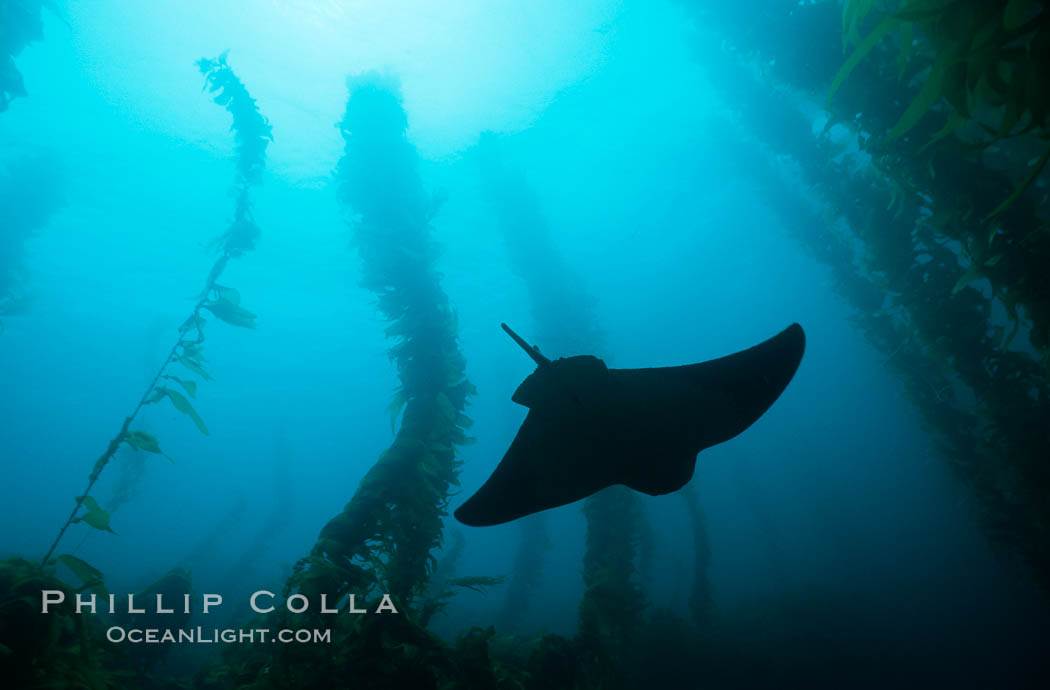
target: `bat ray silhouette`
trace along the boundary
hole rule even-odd
[[[731,439],[752,425],[778,398],[797,371],[805,346],[805,334],[796,322],[777,335],[749,349],[717,359],[691,365],[638,369],[609,369],[601,359],[587,355],[549,360],[505,324],[500,325],[536,363],[538,368],[523,381],[510,399],[530,410],[508,451],[489,479],[454,513],[457,520],[469,526],[488,526],[504,523],[530,514],[577,501],[613,484],[621,484],[650,495],[667,494],[683,487],[692,477],[698,452]]]

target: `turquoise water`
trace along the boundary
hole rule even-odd
[[[262,182],[251,191],[260,237],[256,250],[230,263],[225,277],[259,319],[255,331],[211,322],[205,351],[213,381],[201,382],[193,403],[211,432],[205,436],[171,406],[149,406],[138,418],[174,463],[121,450],[92,493],[111,509],[114,535],[74,525],[62,547],[103,571],[110,591],[137,591],[178,564],[192,569],[195,591],[246,592],[278,586],[394,437],[388,407],[397,383],[374,294],[360,286],[362,269],[347,212],[337,203],[333,170],[343,150],[337,123],[347,105],[346,77],[377,69],[398,79],[425,189],[440,200],[430,227],[442,250],[435,267],[458,318],[459,340],[476,393],[468,409],[477,443],[460,449],[462,489],[448,501],[454,509],[489,476],[527,412],[508,399],[532,365],[498,327],[505,320],[550,357],[586,354],[543,341],[527,286],[545,267],[515,265],[486,185],[478,142],[483,131],[497,134],[503,163],[520,171],[548,228],[550,245],[590,302],[603,358],[616,367],[665,366],[703,361],[749,347],[797,320],[807,329],[808,349],[794,381],[770,411],[740,438],[700,454],[693,482],[709,527],[711,596],[724,617],[746,621],[773,615],[784,636],[821,641],[927,673],[950,667],[953,677],[997,678],[1003,665],[1022,675],[1037,667],[1048,625],[1046,605],[1022,566],[995,555],[975,525],[970,497],[949,474],[901,387],[850,321],[851,308],[831,288],[827,268],[803,253],[736,151],[749,144],[692,48],[699,34],[686,7],[660,2],[527,3],[175,2],[108,2],[62,2],[42,14],[44,37],[16,57],[28,93],[0,116],[0,165],[7,209],[43,205],[46,219],[2,259],[19,265],[20,309],[3,317],[0,351],[0,446],[4,519],[0,555],[43,556],[98,457],[161,363],[216,258],[209,248],[233,214],[234,146],[227,112],[212,103],[194,62],[223,52],[274,128]],[[551,546],[544,555],[539,583],[513,631],[574,633],[586,526],[578,503],[548,512]],[[650,603],[685,612],[691,588],[691,540],[684,503],[674,496],[641,497],[652,546],[638,569]],[[458,574],[510,574],[521,527],[465,528],[447,520],[466,539]],[[431,627],[443,635],[494,622],[506,585],[459,594]],[[570,334],[578,327],[569,311],[546,316]]]

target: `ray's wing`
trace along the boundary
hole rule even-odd
[[[717,359],[697,364],[664,368],[611,370],[619,398],[632,408],[631,440],[620,441],[618,448],[633,448],[640,462],[621,465],[616,481],[651,495],[665,494],[680,488],[692,477],[697,452],[730,439],[748,428],[763,415],[782,393],[796,372],[805,348],[805,334],[798,324],[793,324],[779,334],[751,348]]]
[[[801,325],[794,323],[779,334],[751,348],[717,359],[681,368],[683,381],[691,390],[694,397],[694,410],[703,417],[703,432],[699,438],[702,449],[727,441],[744,431],[759,419],[781,395],[797,371],[805,349],[805,335]]]
[[[472,497],[454,512],[456,519],[469,526],[486,526],[504,523],[536,512],[574,502],[616,482],[611,466],[607,464],[608,448],[597,427],[583,419],[535,408],[529,413],[508,450],[492,475]]]

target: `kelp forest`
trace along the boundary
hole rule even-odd
[[[346,504],[312,527],[312,545],[290,529],[302,454],[298,427],[258,419],[225,433],[249,433],[274,449],[257,469],[272,495],[228,494],[203,534],[155,537],[176,543],[161,577],[136,591],[137,601],[198,601],[196,567],[217,561],[228,601],[222,625],[240,629],[312,629],[328,636],[322,644],[124,645],[107,638],[112,626],[167,628],[206,625],[199,609],[135,617],[116,576],[82,552],[88,536],[130,549],[136,495],[162,483],[161,466],[179,469],[219,431],[209,413],[236,398],[224,385],[233,346],[254,353],[268,317],[253,256],[275,232],[301,232],[269,220],[276,157],[286,133],[280,115],[295,109],[252,81],[237,50],[178,66],[200,81],[200,99],[223,110],[228,141],[205,142],[214,170],[178,170],[180,176],[226,174],[221,234],[193,240],[202,271],[173,288],[186,302],[163,305],[157,339],[165,350],[121,407],[99,403],[93,412],[110,418],[101,447],[66,442],[80,488],[59,511],[32,519],[49,535],[33,552],[0,552],[0,679],[10,688],[168,689],[393,688],[492,690],[769,687],[915,687],[958,682],[875,640],[865,647],[837,640],[827,618],[845,595],[828,590],[739,605],[719,598],[720,507],[698,477],[678,493],[652,499],[622,485],[606,488],[578,503],[522,517],[489,542],[451,516],[498,461],[517,427],[492,430],[489,406],[504,405],[530,364],[494,324],[468,325],[460,294],[483,301],[500,288],[521,296],[522,309],[504,319],[548,358],[593,354],[613,367],[677,364],[705,359],[667,353],[653,365],[620,345],[584,257],[603,256],[614,247],[570,247],[562,206],[572,184],[547,183],[519,157],[513,133],[482,130],[446,158],[430,156],[418,139],[412,76],[374,65],[329,85],[346,107],[329,138],[327,177],[304,184],[339,222],[323,230],[347,251],[323,256],[341,275],[338,291],[306,297],[321,305],[330,332],[374,332],[366,362],[346,365],[383,381],[389,394],[359,403],[376,412],[364,422],[332,405],[309,421],[310,437],[389,434],[358,475],[311,477]],[[685,50],[718,106],[688,121],[732,152],[723,165],[751,185],[792,244],[820,268],[822,280],[901,394],[900,404],[932,442],[930,462],[947,469],[961,510],[999,561],[1033,586],[1040,607],[1050,593],[1050,4],[1035,0],[825,0],[755,3],[672,1],[666,11],[689,20]],[[34,262],[55,218],[75,211],[67,193],[74,170],[51,152],[0,152],[0,342],[38,313]],[[74,40],[64,7],[45,0],[4,0],[0,7],[0,129],[22,102],[64,85],[31,80],[19,67],[33,47]],[[756,526],[763,576],[785,582],[800,556],[747,461],[729,470],[743,520]],[[500,284],[455,273],[461,221],[477,223]],[[291,326],[288,346],[251,372],[284,396],[278,361],[310,359]],[[267,581],[246,582],[274,541],[295,538],[296,557]],[[501,390],[484,390],[492,363],[475,366],[478,331],[515,373],[500,371]],[[92,594],[107,613],[82,616],[66,605],[41,614],[44,590],[69,602]],[[554,563],[572,583],[566,596],[552,600],[546,581]],[[1003,687],[1020,687],[1046,669],[1003,670]],[[269,589],[276,606],[261,614],[243,603],[256,590]],[[361,461],[354,446],[333,444],[334,466]],[[330,371],[326,377],[350,398],[356,373]],[[443,189],[442,164],[470,181]],[[77,338],[120,340],[101,331],[67,335],[73,349]],[[367,313],[322,306],[367,300]],[[231,546],[225,537],[246,525],[252,535]],[[582,552],[564,551],[568,533],[582,538]],[[455,198],[463,188],[478,196],[477,209]],[[365,614],[328,615],[316,602]],[[674,547],[660,545],[673,513]],[[554,608],[568,624],[542,622]],[[339,359],[364,356],[332,345]],[[185,199],[156,214],[175,215]],[[281,602],[311,602],[299,612]]]
[[[902,382],[927,427],[937,436],[943,459],[972,491],[987,538],[1034,569],[1045,589],[1050,583],[1050,541],[1046,536],[1050,402],[1047,306],[1050,286],[1039,269],[1050,251],[1046,181],[1042,174],[1050,154],[1047,104],[1043,103],[1042,53],[1050,44],[1047,12],[1040,3],[907,2],[887,12],[872,2],[820,3],[760,14],[697,8],[704,25],[728,38],[716,54],[700,47],[702,59],[718,60],[710,74],[722,81],[731,110],[747,103],[750,111],[736,110],[726,126],[748,139],[740,149],[769,182],[775,203],[799,204],[784,171],[757,161],[771,151],[813,195],[807,214],[813,221],[792,230],[809,252],[833,271],[835,287],[855,309],[854,320]],[[826,36],[841,35],[845,59],[823,61],[801,51],[795,36]],[[823,130],[815,137],[804,109],[817,105],[828,109]],[[839,57],[840,45],[813,40],[830,51]]]

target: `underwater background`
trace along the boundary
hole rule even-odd
[[[1047,127],[1048,5],[1040,2],[690,2],[669,0],[486,2],[0,0],[0,506],[0,671],[17,687],[386,687],[442,688],[789,687],[1045,687],[1050,678],[1050,432]],[[594,353],[613,367],[660,367],[704,361],[752,346],[797,321],[807,330],[807,351],[794,380],[766,415],[739,437],[701,453],[690,485],[657,498],[615,487],[586,500],[492,528],[463,527],[450,515],[494,470],[528,411],[509,398],[534,366],[498,327],[505,321],[550,358]],[[217,626],[257,627],[244,604],[252,591],[395,593],[403,616],[339,616],[330,646],[175,645],[147,652],[104,641],[105,617],[38,617],[39,590],[61,586],[119,593],[153,591],[157,584],[225,597]],[[74,505],[79,517],[48,552]]]

